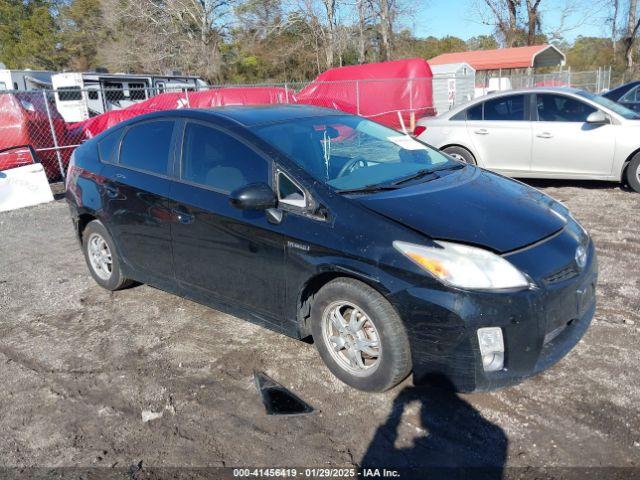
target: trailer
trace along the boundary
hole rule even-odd
[[[466,62],[456,63],[431,65],[431,69],[433,73],[433,94],[435,107],[438,114],[445,113],[454,107],[466,102],[474,98],[474,93],[476,73],[475,69]]]
[[[44,89],[48,89],[52,88],[52,76],[56,72],[40,70],[15,70],[5,69],[0,63],[0,91],[27,91]]]
[[[200,78],[194,76],[172,75],[138,74],[113,74],[101,72],[66,72],[55,74],[52,78],[56,107],[65,120],[70,123],[83,121],[111,110],[118,110],[146,100],[155,95],[167,92],[175,92],[196,91],[208,85]]]

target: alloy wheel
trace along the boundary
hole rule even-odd
[[[88,258],[93,271],[97,276],[103,280],[109,280],[113,271],[113,261],[110,249],[104,238],[99,233],[92,233],[88,240],[87,244]]]
[[[381,340],[377,329],[373,322],[363,309],[351,303],[344,301],[337,301],[330,304],[325,310],[322,321],[323,340],[332,357],[341,368],[356,376],[367,376],[373,373],[379,366],[382,352]]]

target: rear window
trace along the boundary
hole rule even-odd
[[[168,165],[174,122],[170,120],[163,120],[141,123],[129,128],[122,143],[120,151],[120,164],[129,167],[154,173],[166,175],[168,170]]]

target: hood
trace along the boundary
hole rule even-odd
[[[554,200],[538,191],[523,184],[474,167],[467,166],[463,169],[452,173],[441,178],[396,190],[358,198],[359,203],[370,209],[434,239],[446,240],[481,246],[503,254],[536,242],[561,230],[567,224],[563,217],[551,210]]]

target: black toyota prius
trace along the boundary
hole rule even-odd
[[[272,106],[168,111],[146,115],[121,123],[80,146],[73,155],[67,179],[67,200],[89,269],[96,282],[112,291],[143,282],[297,338],[312,339],[328,368],[342,381],[363,391],[386,391],[412,373],[415,385],[446,377],[460,391],[486,390],[513,384],[554,364],[580,340],[594,316],[597,261],[591,238],[564,206],[531,187],[456,160],[412,138],[364,118],[333,110],[302,106]]]

